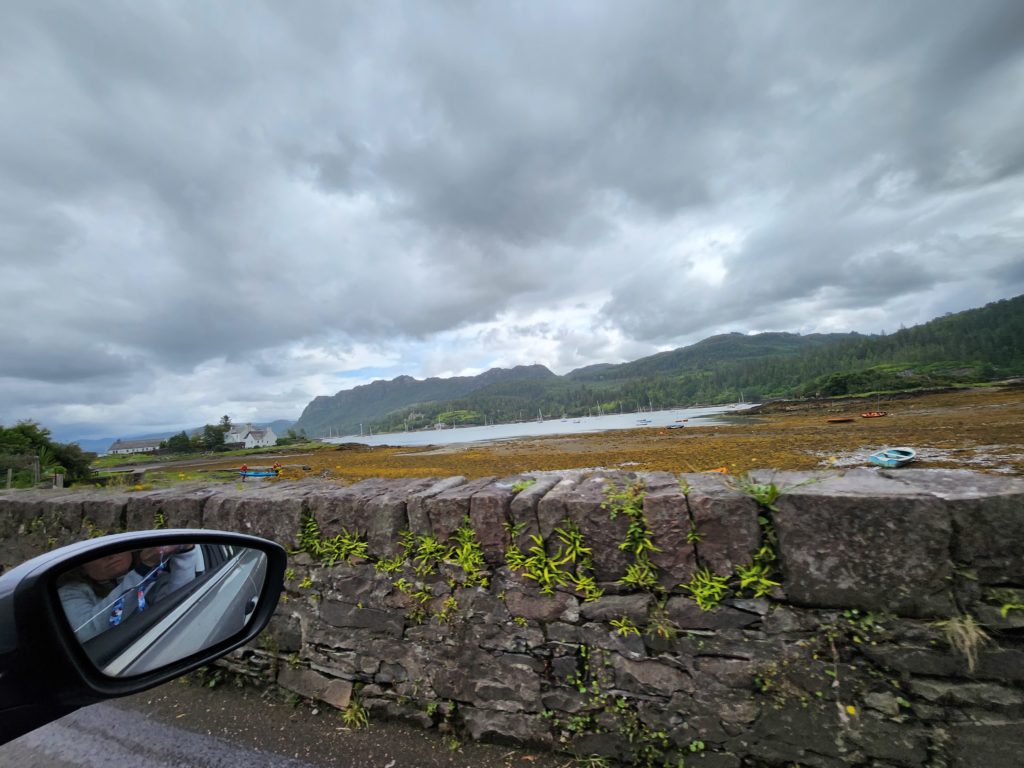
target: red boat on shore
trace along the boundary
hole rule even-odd
[[[887,416],[887,412],[883,411],[871,411],[867,412],[863,412],[859,415],[863,418],[875,418]]]

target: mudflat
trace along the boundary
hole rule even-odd
[[[916,468],[964,468],[1005,475],[1024,475],[1024,385],[1009,385],[883,397],[772,402],[735,417],[728,425],[703,426],[695,419],[680,429],[647,428],[578,435],[512,439],[485,443],[446,446],[406,447],[331,446],[299,456],[282,456],[283,479],[332,478],[350,482],[370,477],[489,476],[506,477],[538,471],[583,468],[614,468],[638,471],[698,472],[724,468],[733,475],[756,469],[805,470],[833,467],[867,466],[869,454],[885,447],[910,446],[917,450]],[[203,469],[237,467],[237,457]],[[861,412],[886,411],[882,418],[862,418]],[[848,417],[853,420],[831,424],[826,419]],[[287,466],[301,461],[309,469]]]

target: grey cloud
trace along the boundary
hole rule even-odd
[[[252,4],[236,7],[64,2],[16,4],[5,13],[5,45],[0,51],[0,166],[0,327],[17,328],[31,317],[31,341],[5,358],[0,398],[29,407],[45,399],[25,381],[81,382],[81,390],[43,388],[55,402],[85,402],[102,376],[128,378],[143,392],[167,372],[185,374],[219,359],[256,379],[236,391],[257,393],[289,371],[279,358],[291,344],[376,343],[399,350],[478,323],[569,307],[602,292],[611,296],[589,333],[542,327],[509,330],[509,339],[541,337],[557,344],[555,368],[639,354],[725,329],[791,329],[857,309],[898,307],[915,320],[928,309],[984,301],[1024,291],[1019,261],[1023,223],[1009,201],[1024,195],[1024,91],[1019,86],[1024,6],[1014,0],[977,5],[929,0],[896,6],[781,2],[764,7],[738,2],[565,3],[543,9],[502,4]],[[736,229],[743,241],[727,255],[722,286],[706,285],[687,276],[686,260],[704,257],[670,241],[683,220]],[[456,353],[433,352],[440,365],[455,368]]]

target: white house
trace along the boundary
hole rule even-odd
[[[255,427],[250,423],[243,426],[233,425],[225,435],[224,440],[225,444],[242,443],[245,448],[276,446],[277,436],[270,427]]]
[[[159,448],[162,439],[155,439],[117,440],[109,447],[107,454],[155,453]]]

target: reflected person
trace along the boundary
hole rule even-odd
[[[181,546],[150,548],[136,552],[128,551],[113,554],[84,563],[61,578],[58,590],[65,613],[79,641],[84,642],[118,625],[131,614],[145,610],[148,605],[175,591],[194,579],[200,566],[199,550],[191,544]]]

